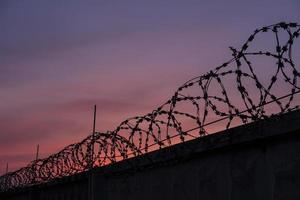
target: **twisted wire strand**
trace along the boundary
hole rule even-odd
[[[169,100],[148,114],[127,119],[113,130],[105,132],[96,132],[78,143],[72,144],[60,151],[46,158],[35,160],[17,171],[8,173],[0,177],[0,192],[47,182],[54,179],[72,175],[86,171],[92,168],[107,165],[181,142],[210,134],[217,131],[228,129],[232,127],[267,118],[273,115],[278,115],[298,109],[296,94],[300,92],[298,80],[300,75],[292,56],[292,48],[300,34],[300,24],[281,22],[280,23],[256,29],[238,51],[231,46],[232,58],[204,75],[196,77],[188,81],[178,88]],[[271,50],[257,50],[251,48],[256,38],[267,33],[272,35],[266,39],[271,39],[276,42]],[[272,70],[265,72],[263,67],[259,68],[254,68],[253,59],[267,58],[273,60]]]

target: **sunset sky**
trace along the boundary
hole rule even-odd
[[[112,129],[128,117],[149,112],[169,98],[180,85],[191,78],[205,73],[230,58],[229,46],[239,47],[256,28],[282,21],[291,21],[300,23],[300,0],[261,0],[253,1],[231,0],[203,0],[148,0],[125,0],[80,1],[76,0],[54,1],[28,0],[24,1],[10,0],[0,0],[0,175],[5,172],[6,162],[9,162],[9,169],[13,170],[25,165],[34,158],[36,145],[40,144],[41,155],[46,156],[59,150],[69,144],[81,140],[92,131],[92,106],[97,103],[98,108],[97,131],[103,131]]]

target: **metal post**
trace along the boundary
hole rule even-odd
[[[96,118],[96,110],[97,108],[95,104],[94,107],[94,115],[93,128],[93,135],[95,132]]]
[[[93,161],[94,155],[94,139],[96,124],[96,112],[97,108],[95,104],[94,106],[94,110],[93,121],[93,130],[92,134],[91,149],[90,162],[90,166],[88,167],[93,168],[93,163],[94,165]]]
[[[36,154],[36,160],[38,160],[39,154],[39,144],[37,145]]]
[[[94,137],[96,130],[95,132],[96,124],[96,105],[94,105],[94,109],[93,126],[92,139],[91,144],[91,148],[90,169],[94,168],[93,167],[94,149]],[[89,184],[88,191],[88,199],[90,200],[94,200],[94,184],[93,170],[91,170],[87,173],[89,173],[88,180],[88,186]]]
[[[8,172],[8,163],[7,161],[6,168],[6,175]]]

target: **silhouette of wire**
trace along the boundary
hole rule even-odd
[[[273,115],[279,115],[299,108],[295,99],[295,95],[300,92],[299,80],[300,76],[292,57],[292,48],[300,33],[300,26],[296,23],[288,23],[282,22],[255,30],[239,50],[230,47],[232,58],[228,61],[205,74],[189,80],[176,90],[173,96],[163,104],[146,115],[133,117],[122,122],[112,131],[94,133],[78,143],[72,144],[55,154],[43,159],[34,160],[26,166],[14,172],[8,173],[0,177],[0,192],[25,187],[50,181],[59,178],[72,175],[89,170],[93,167],[97,167],[113,163],[181,142],[210,134],[217,131],[228,129],[232,127],[267,118]],[[273,37],[266,37],[275,41],[275,45],[269,50],[257,50],[251,46],[259,35],[265,35],[270,32]],[[253,62],[262,58],[267,58],[273,61],[272,69],[262,72],[263,68],[254,68]],[[262,62],[258,63],[267,64]]]

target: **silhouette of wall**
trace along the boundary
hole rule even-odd
[[[236,200],[259,199],[300,199],[300,111],[295,111],[285,115],[273,117],[269,119],[234,128],[212,135],[200,138],[156,151],[142,156],[126,160],[74,176],[60,179],[49,183],[0,194],[0,200],[27,200],[31,199],[60,200],[83,200],[90,199],[113,200],[118,199],[143,200],[190,199],[232,199]]]

